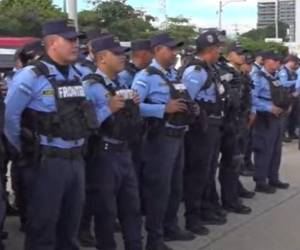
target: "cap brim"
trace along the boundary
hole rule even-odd
[[[84,35],[82,34],[80,34],[75,31],[68,31],[70,32],[66,32],[58,34],[56,34],[66,39],[71,39],[84,38]]]
[[[119,46],[117,47],[116,47],[109,49],[110,51],[116,53],[121,53],[119,54],[129,52],[131,49],[128,47]]]
[[[180,41],[179,42],[175,41],[171,41],[165,44],[164,45],[170,48],[174,49],[175,48],[182,47],[184,44],[184,42]]]

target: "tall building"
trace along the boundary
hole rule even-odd
[[[296,43],[300,45],[300,0],[296,0],[296,20],[295,25],[296,23],[295,27],[296,35]]]
[[[268,26],[273,25],[275,24],[276,12],[276,8],[278,11],[278,20],[288,25],[289,25],[288,33],[288,37],[291,42],[295,41],[296,35],[296,2],[299,2],[299,0],[259,0],[258,3],[258,19],[257,28],[264,28]],[[278,5],[277,9],[276,7],[276,1]]]

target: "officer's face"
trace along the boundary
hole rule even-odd
[[[176,60],[176,56],[177,50],[173,48],[170,48],[166,46],[158,46],[154,49],[155,57],[161,62],[165,65],[170,66],[174,64]]]
[[[270,74],[271,73],[275,73],[280,67],[280,61],[275,60],[271,59],[268,59],[264,60],[264,66]]]
[[[106,51],[106,53],[104,53],[103,59],[106,65],[114,72],[118,73],[124,70],[125,66],[126,57],[124,53],[117,53],[110,51]]]
[[[209,51],[210,59],[210,63],[215,63],[219,60],[222,48],[221,46],[214,46],[210,48]]]
[[[76,61],[78,58],[79,53],[79,49],[77,41],[77,39],[66,39],[62,37],[58,36],[57,36],[55,40],[53,41],[52,46],[53,49],[57,55],[63,61],[68,64],[68,63],[72,63]]]
[[[241,67],[241,71],[246,74],[249,74],[250,73],[252,69],[252,65],[250,64],[244,63]]]
[[[233,64],[241,66],[242,65],[245,63],[245,56],[246,55],[235,52],[230,52],[229,55],[229,57],[228,57],[231,63],[233,63]]]

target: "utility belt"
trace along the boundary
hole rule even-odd
[[[99,148],[101,151],[114,152],[118,153],[125,152],[129,151],[129,147],[127,142],[115,143],[110,142],[103,140],[101,140],[99,144]]]
[[[45,156],[53,158],[61,158],[71,160],[75,159],[79,159],[82,157],[83,149],[82,147],[76,147],[68,149],[59,148],[55,147],[41,145],[41,153],[44,157]]]
[[[184,136],[187,130],[186,127],[174,128],[176,127],[167,127],[165,123],[166,121],[162,119],[154,118],[150,118],[146,120],[147,124],[147,132],[148,138],[152,138],[154,137],[162,134],[167,136],[176,138],[180,138]]]

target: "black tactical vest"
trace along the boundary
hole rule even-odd
[[[133,63],[127,62],[125,65],[125,70],[133,77],[141,70],[137,68]]]
[[[41,112],[27,108],[22,115],[22,126],[36,132],[41,135],[47,136],[49,141],[55,137],[61,138],[65,140],[76,140],[87,137],[92,131],[98,128],[98,122],[94,108],[91,102],[86,99],[82,83],[79,77],[77,77],[73,80],[69,81],[58,81],[52,76],[49,73],[48,67],[40,61],[35,61],[32,69],[37,76],[45,76],[51,85],[54,91],[54,95],[57,112]]]
[[[282,86],[278,79],[271,78],[271,77],[267,75],[262,71],[258,73],[260,74],[258,75],[264,78],[268,81],[270,87],[271,95],[271,100],[275,106],[279,107],[286,111],[287,110],[288,110],[292,102],[291,88],[289,87]],[[265,99],[267,98],[260,97],[258,98]]]
[[[141,128],[142,119],[140,115],[139,105],[135,104],[132,100],[125,100],[125,107],[112,115],[103,122],[100,128],[100,134],[118,140],[124,141],[128,141],[134,137],[135,137]],[[105,80],[101,75],[97,74],[90,74],[85,76],[83,80],[89,82],[89,84],[100,84],[108,91],[111,96],[115,95],[117,90],[119,90],[122,88],[116,88],[111,85],[106,84]]]
[[[173,99],[183,99],[186,103],[189,109],[185,112],[180,112],[173,114],[167,114],[165,118],[169,124],[171,124],[175,126],[185,126],[190,124],[194,121],[195,117],[194,109],[193,105],[194,105],[193,101],[190,96],[184,84],[178,81],[172,81],[167,78],[160,70],[154,67],[150,66],[146,69],[146,70],[149,75],[159,75],[166,83],[169,86],[170,90],[170,98]]]

